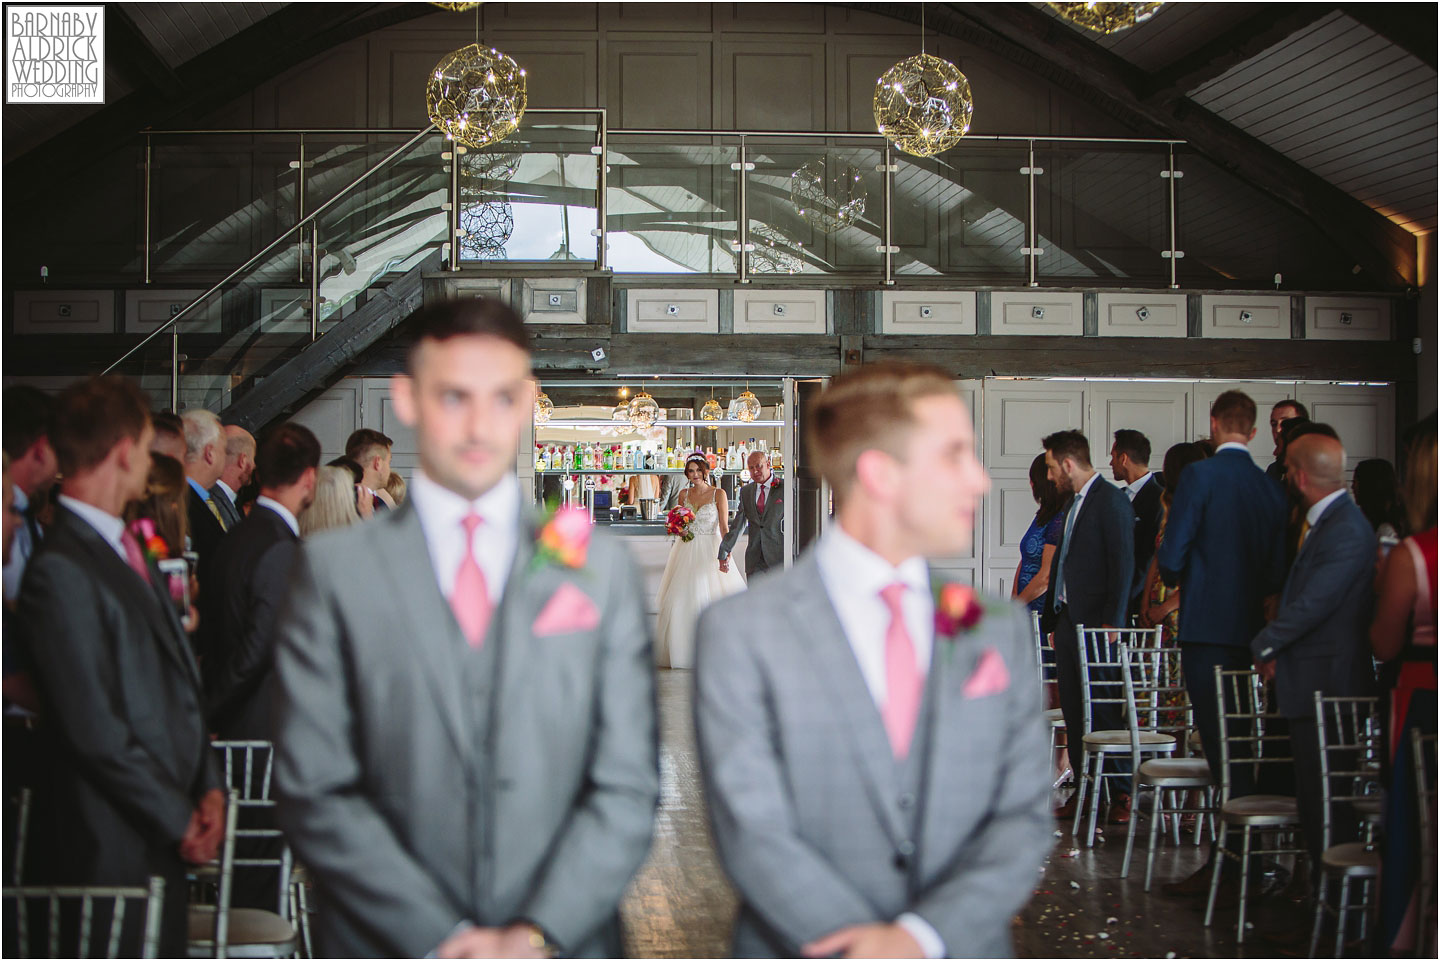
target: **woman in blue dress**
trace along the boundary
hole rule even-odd
[[[1043,451],[1030,465],[1029,478],[1032,495],[1039,507],[1021,541],[1021,555],[1015,576],[1012,597],[1022,602],[1033,612],[1041,612],[1048,585],[1051,562],[1062,532],[1068,500],[1048,477]]]

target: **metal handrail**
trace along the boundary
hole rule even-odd
[[[154,329],[138,343],[101,373],[108,374],[161,333],[172,328],[194,308],[241,274],[289,238],[291,234],[315,222],[318,217],[383,168],[435,130],[433,123],[393,151],[309,214],[284,231],[272,241],[225,277],[189,303],[163,324]]]

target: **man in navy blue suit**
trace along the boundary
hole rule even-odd
[[[1081,733],[1084,729],[1082,679],[1080,675],[1077,627],[1125,627],[1134,567],[1135,514],[1125,493],[1099,476],[1091,464],[1089,442],[1081,432],[1072,430],[1054,433],[1042,439],[1049,478],[1062,493],[1074,493],[1052,564],[1044,611],[1044,626],[1053,632],[1061,710],[1071,735],[1067,738],[1070,761],[1077,778],[1082,770]],[[1093,730],[1123,729],[1126,725],[1119,704],[1093,705]],[[1118,809],[1111,812],[1114,819],[1129,819],[1124,789]],[[1061,818],[1073,816],[1074,797],[1055,813]]]
[[[1284,579],[1284,531],[1286,507],[1283,490],[1255,464],[1247,446],[1255,433],[1256,405],[1241,391],[1226,391],[1216,398],[1210,410],[1211,441],[1216,444],[1216,456],[1189,466],[1173,495],[1164,538],[1157,555],[1159,572],[1167,585],[1181,587],[1179,634],[1185,683],[1214,781],[1220,784],[1220,725],[1213,669],[1246,669],[1252,665],[1250,642],[1265,624],[1264,602],[1279,591]],[[1241,769],[1231,787],[1235,797],[1253,792]],[[1197,882],[1171,892],[1197,895],[1205,889]]]
[[[1250,647],[1262,671],[1274,673],[1279,711],[1289,719],[1299,811],[1313,866],[1319,864],[1323,836],[1319,752],[1313,697],[1317,691],[1326,696],[1367,696],[1374,693],[1374,676],[1367,638],[1372,612],[1376,536],[1367,519],[1344,489],[1345,454],[1339,440],[1315,432],[1292,440],[1286,447],[1286,479],[1305,511],[1298,555],[1288,577],[1276,617],[1253,638]],[[1334,844],[1349,840],[1355,824],[1343,821],[1343,812],[1338,810]]]

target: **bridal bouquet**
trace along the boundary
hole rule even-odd
[[[694,539],[695,534],[689,529],[695,518],[694,512],[689,508],[682,505],[672,509],[667,513],[666,524],[667,533],[681,537],[682,541],[688,542]]]

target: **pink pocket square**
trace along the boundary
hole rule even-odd
[[[589,630],[599,626],[599,610],[591,599],[572,583],[566,582],[551,597],[532,624],[532,633],[538,637]]]
[[[982,655],[975,670],[964,685],[962,693],[967,698],[978,698],[1001,693],[1009,687],[1010,677],[1002,657],[994,647],[988,647]]]

